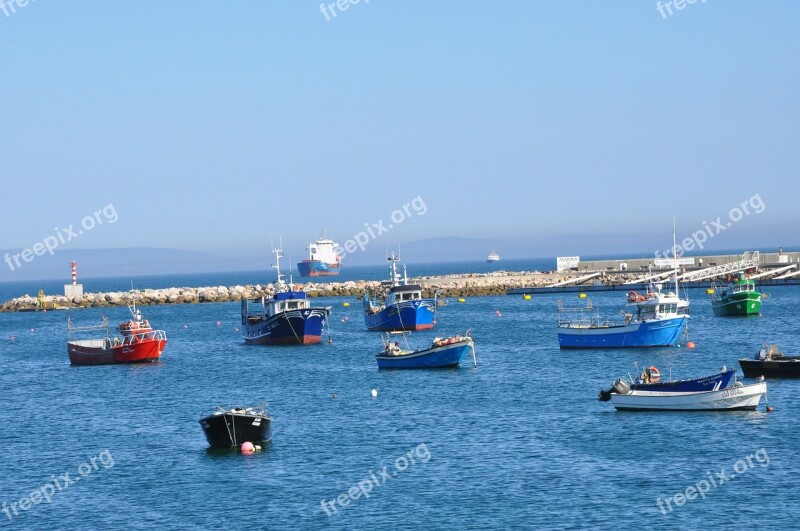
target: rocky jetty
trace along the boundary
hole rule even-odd
[[[169,288],[139,290],[131,292],[85,293],[82,297],[48,296],[44,299],[48,308],[63,308],[123,306],[131,304],[135,299],[136,305],[189,304],[237,301],[243,298],[254,298],[273,295],[276,287],[272,284],[261,285]],[[546,286],[581,275],[574,273],[537,272],[496,272],[487,274],[465,274],[435,277],[420,277],[409,281],[423,286],[423,296],[432,297],[437,293],[441,297],[464,297],[471,296],[504,295],[508,289]],[[294,287],[307,291],[311,297],[360,297],[367,290],[378,290],[382,284],[377,281],[349,281],[343,282],[308,283],[304,284],[296,283]],[[32,311],[39,307],[37,298],[27,294],[4,303],[0,308],[0,312]],[[636,276],[632,275],[605,276],[602,281],[609,284],[620,284]]]

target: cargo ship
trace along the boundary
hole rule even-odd
[[[321,238],[314,242],[309,244],[307,248],[308,252],[308,258],[303,260],[297,264],[299,272],[302,277],[338,276],[341,265],[341,259],[336,250],[339,245],[327,237],[327,232],[324,232]]]

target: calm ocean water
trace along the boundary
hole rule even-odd
[[[12,519],[0,512],[2,526],[23,529],[73,528],[78,529],[133,528],[185,529],[313,528],[616,528],[628,522],[637,527],[680,528],[755,526],[761,528],[794,527],[800,511],[792,498],[798,483],[796,412],[800,406],[800,381],[769,381],[769,402],[776,411],[717,413],[616,413],[610,404],[596,401],[597,390],[633,369],[633,363],[653,364],[677,378],[704,375],[754,354],[762,341],[779,343],[787,353],[798,353],[796,308],[800,302],[800,289],[772,288],[760,318],[714,318],[707,295],[693,290],[690,337],[698,347],[613,351],[558,351],[555,327],[557,296],[473,298],[441,308],[436,330],[410,334],[411,346],[426,344],[435,336],[474,330],[479,367],[439,371],[377,371],[373,355],[380,347],[380,334],[366,332],[356,299],[317,299],[318,303],[332,306],[331,343],[305,347],[247,347],[240,339],[238,303],[145,307],[145,317],[167,331],[169,342],[161,363],[143,366],[70,367],[65,347],[66,316],[86,325],[100,320],[100,309],[0,315],[1,458],[0,502],[10,506],[68,473],[74,482]],[[209,451],[197,420],[202,412],[218,404],[268,402],[274,421],[273,443],[254,456]],[[710,473],[732,478],[663,515],[657,503],[707,479]],[[372,480],[373,473],[381,485],[328,516],[320,505]],[[266,282],[271,276],[262,279],[233,275],[197,279],[198,285]],[[615,315],[623,302],[620,293],[593,294],[595,304]],[[164,287],[181,278],[136,279],[137,287]],[[113,323],[126,319],[126,308],[103,309]]]

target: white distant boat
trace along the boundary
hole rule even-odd
[[[487,259],[487,263],[491,263],[500,261],[500,257],[494,250],[488,255]]]

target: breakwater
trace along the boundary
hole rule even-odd
[[[556,285],[585,276],[585,272],[501,272],[481,274],[467,274],[410,278],[409,283],[421,285],[424,297],[432,297],[437,294],[442,298],[569,292],[587,292],[617,290],[642,290],[646,288],[646,284],[625,284],[641,276],[636,273],[600,273],[594,278],[568,285]],[[137,305],[190,304],[237,301],[243,298],[255,298],[272,296],[275,291],[275,284],[247,285],[151,289],[117,292],[86,293],[79,297],[70,298],[59,295],[40,298],[27,294],[10,300],[0,306],[0,312],[34,311],[41,309],[54,309],[125,306],[135,301]],[[360,297],[367,291],[381,290],[382,282],[360,280],[343,282],[305,283],[294,283],[295,289],[302,289],[312,297]],[[799,285],[800,279],[765,279],[757,281],[759,286]],[[711,281],[685,282],[680,285],[687,288],[706,288],[711,286]]]
[[[254,298],[274,295],[275,284],[259,285],[214,286],[210,287],[177,287],[114,292],[88,293],[70,298],[60,295],[51,295],[41,298],[28,294],[9,300],[0,306],[0,312],[32,311],[41,309],[103,307],[128,305],[135,301],[137,305],[190,304],[237,301],[243,298]],[[414,278],[408,282],[422,286],[424,296],[431,297],[438,293],[440,297],[457,297],[502,295],[512,289],[533,286],[547,286],[571,278],[577,278],[578,273],[534,272],[495,272],[486,274],[469,274]],[[306,283],[294,283],[295,289],[303,289],[312,297],[360,297],[368,290],[373,291],[381,288],[381,281],[362,281]]]

